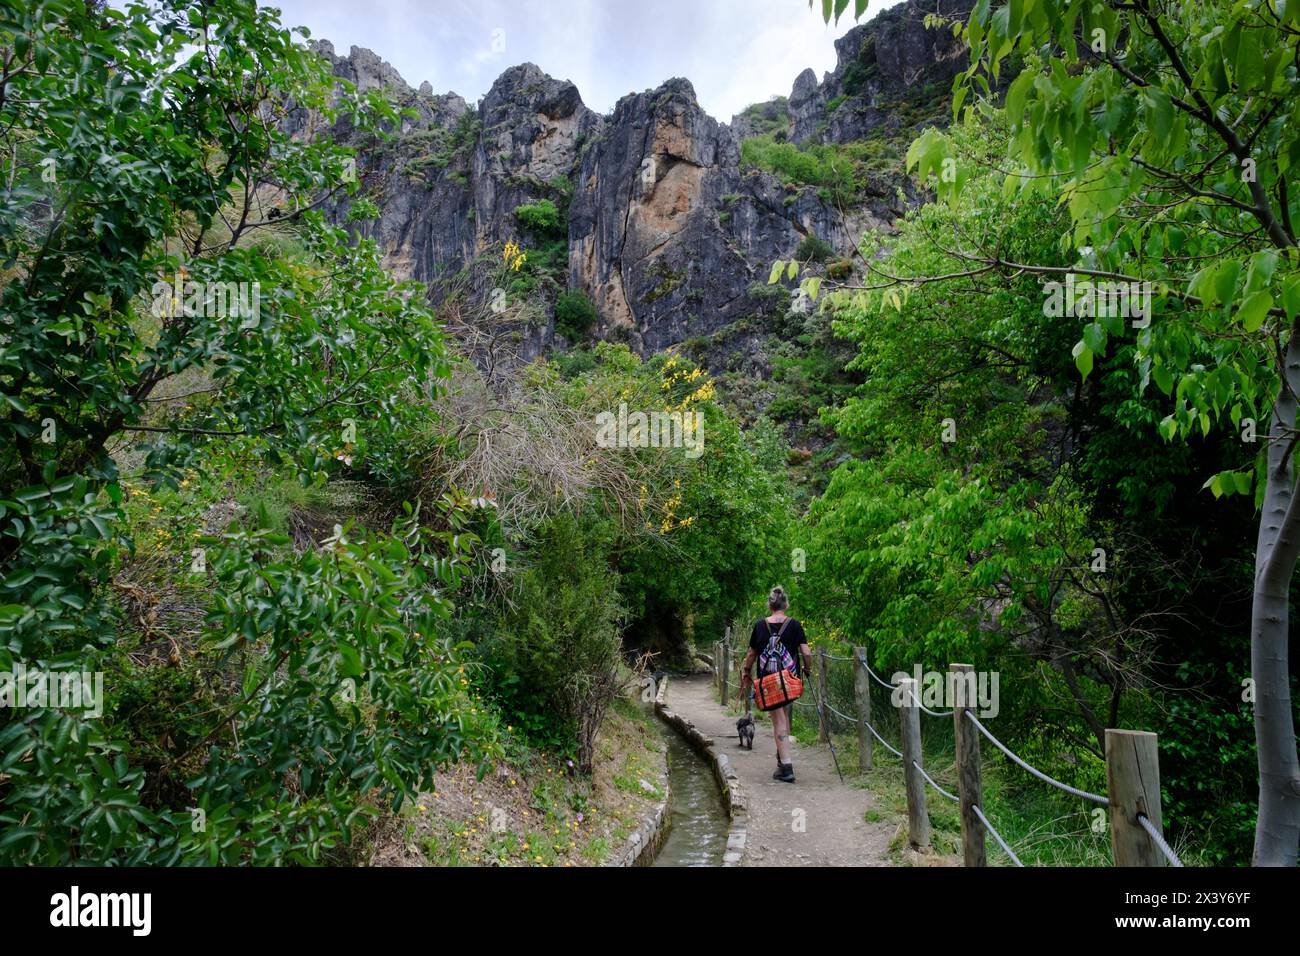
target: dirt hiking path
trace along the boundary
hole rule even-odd
[[[771,779],[776,763],[771,724],[764,715],[756,714],[756,732],[753,751],[740,748],[736,733],[736,719],[717,702],[712,681],[708,675],[670,679],[665,704],[715,740],[716,750],[727,755],[743,785],[749,808],[748,836],[743,866],[893,866],[887,849],[897,830],[897,824],[865,822],[864,813],[875,804],[870,792],[839,781],[828,746],[797,739],[792,745],[791,757],[797,782],[792,785]]]

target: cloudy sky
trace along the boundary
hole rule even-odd
[[[807,66],[820,75],[835,66],[834,40],[854,25],[850,15],[828,27],[805,0],[270,0],[265,5],[279,7],[284,24],[308,26],[313,37],[329,39],[344,56],[352,45],[368,47],[393,65],[413,88],[428,79],[436,93],[454,91],[472,103],[484,94],[505,67],[531,60],[552,76],[574,81],[588,107],[607,113],[621,96],[655,87],[674,75],[691,79],[703,108],[723,122],[748,104],[789,92],[795,77]],[[872,0],[868,17],[896,1]]]

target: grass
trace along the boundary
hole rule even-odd
[[[860,202],[872,180],[883,176],[902,175],[906,141],[911,137],[899,138],[879,137],[843,144],[799,144],[778,140],[772,133],[747,139],[741,143],[742,165],[747,168],[759,168],[774,174],[788,187],[815,187],[826,201],[847,206]]]
[[[752,121],[763,134],[770,134],[788,129],[789,123],[788,100],[783,96],[778,96],[764,103],[753,104],[745,108],[740,115]]]
[[[236,500],[253,514],[263,510],[270,528],[281,531],[287,530],[291,515],[304,512],[338,516],[352,513],[361,501],[358,486],[350,482],[342,481],[321,485],[303,486],[298,480],[277,475],[267,475],[235,493]]]
[[[476,780],[466,767],[449,768],[434,792],[422,794],[415,805],[403,812],[400,842],[417,849],[426,866],[564,866],[605,864],[613,846],[621,846],[635,829],[650,801],[662,798],[662,789],[657,783],[649,793],[640,781],[657,782],[663,770],[663,747],[647,713],[630,700],[617,699],[612,705],[598,743],[596,778],[588,779],[565,772],[565,761],[516,739],[509,751],[509,772]]]

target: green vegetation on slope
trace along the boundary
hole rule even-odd
[[[785,185],[815,187],[821,199],[841,207],[849,207],[858,203],[864,191],[881,192],[880,180],[891,177],[901,177],[904,144],[881,137],[843,144],[794,144],[772,133],[743,140],[741,147],[742,165],[774,173]]]

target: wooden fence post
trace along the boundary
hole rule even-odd
[[[725,707],[729,702],[729,682],[731,663],[730,628],[727,628],[727,637],[722,646],[722,662],[720,670],[720,702]]]
[[[736,648],[733,653],[734,675],[736,687],[737,699],[743,708],[745,702],[742,698],[743,680],[744,674],[743,661],[748,651],[747,645]]]
[[[820,648],[818,654],[818,673],[817,677],[819,689],[818,726],[819,741],[823,743],[829,743],[829,716],[827,711],[828,687],[828,664],[825,648]]]
[[[856,708],[858,719],[857,723],[859,766],[860,772],[872,769],[874,739],[868,728],[871,716],[870,685],[870,677],[865,667],[866,649],[862,647],[854,647],[854,688]]]
[[[971,688],[966,675],[973,677],[973,665],[953,663],[950,667],[950,681],[953,689],[955,754],[958,771],[958,788],[964,865],[968,867],[982,867],[987,865],[984,827],[972,808],[982,805],[982,786],[980,756],[980,742],[978,729],[965,718],[965,710],[976,703],[967,692]]]
[[[928,848],[930,844],[930,824],[926,807],[925,781],[916,767],[923,765],[920,728],[920,712],[915,678],[902,678],[897,686],[902,702],[899,709],[908,812],[909,842],[917,848]]]
[[[1157,735],[1151,732],[1105,729],[1105,746],[1111,839],[1114,865],[1126,867],[1155,867],[1167,865],[1167,860],[1138,821],[1139,812],[1146,816],[1158,832],[1162,831]]]

